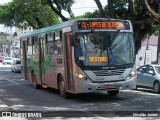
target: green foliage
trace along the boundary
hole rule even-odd
[[[156,21],[149,15],[145,5],[143,1],[139,0],[126,0],[128,1],[120,0],[113,0],[112,2],[112,6],[114,11],[110,11],[112,10],[108,8],[112,7],[107,5],[104,7],[105,13],[106,15],[103,17],[111,18],[110,13],[113,12],[115,16],[114,18],[119,19],[127,19],[131,21],[133,25],[134,30],[134,34],[136,42],[136,51],[137,53],[141,45],[141,41],[148,35],[146,34],[150,34],[150,35],[158,31],[160,31],[160,23]],[[89,18],[96,18],[100,17],[100,13],[99,10],[95,10],[93,13],[87,12],[89,13],[85,13],[84,17]],[[152,2],[150,2],[150,6],[151,5],[153,10],[157,10],[157,4],[152,5]]]
[[[29,27],[31,27],[34,29],[36,29],[52,25],[59,22],[58,17],[51,9],[49,5],[48,5],[46,0],[13,0],[13,2],[8,3],[4,5],[0,6],[0,23],[10,27],[14,26],[25,29]]]
[[[59,6],[61,9],[62,10],[64,10],[68,12],[71,17],[75,16],[74,15],[71,9],[72,4],[73,6],[74,0],[54,0],[58,2],[54,3],[59,5],[57,7]]]
[[[58,22],[60,17],[62,21],[66,21],[70,19],[77,18],[98,18],[102,17],[102,15],[99,11],[98,7],[93,13],[88,12],[81,16],[74,17],[71,7],[74,4],[75,0],[13,0],[13,2],[10,2],[4,5],[0,6],[0,24],[4,24],[9,27],[11,27],[15,26],[20,27],[24,29],[31,27],[34,29],[36,29],[52,25]],[[105,13],[104,17],[110,18],[123,19],[127,19],[131,21],[133,25],[136,44],[136,51],[137,49],[137,52],[141,45],[141,41],[148,35],[146,34],[152,34],[158,31],[160,31],[160,23],[157,21],[152,17],[151,16],[147,10],[143,0],[108,0],[108,3],[110,3],[110,6],[106,5],[103,9],[104,9]],[[147,0],[149,4],[155,12],[159,12],[159,4],[156,3],[155,0],[151,0],[151,1]],[[62,14],[62,10],[67,11],[69,14],[71,18],[67,18]],[[97,6],[101,6],[101,5],[97,3]],[[93,0],[94,3],[95,2],[97,0]]]
[[[5,41],[6,37],[7,36],[0,35],[0,41]]]
[[[15,12],[11,10],[11,3],[9,3],[1,6],[0,7],[0,23],[2,24],[6,24],[4,25],[12,27],[13,26],[13,22],[12,19],[14,19],[14,14],[11,12]]]
[[[0,42],[5,42],[7,38],[7,35],[5,33],[1,32],[0,35]]]
[[[79,15],[81,16],[75,16],[74,18],[72,17],[67,19],[71,20],[76,19],[84,18],[84,15]]]
[[[96,10],[92,13],[90,12],[86,12],[84,15],[85,18],[100,18],[100,14],[98,10]]]
[[[69,19],[65,17],[62,13],[62,10],[66,11],[66,13],[67,11],[71,18],[75,17],[74,16],[73,13],[71,9],[71,7],[74,2],[74,0],[47,0],[49,5],[54,12],[55,13],[60,17],[62,21],[68,21]]]

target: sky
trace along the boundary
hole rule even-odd
[[[93,12],[96,8],[97,10],[97,6],[94,1],[95,0],[75,0],[75,3],[71,6],[73,7],[71,7],[73,11],[75,16],[82,15],[86,12]],[[100,0],[102,4],[102,6],[105,6],[107,4],[107,0]]]
[[[11,0],[0,0],[0,4],[4,4],[5,3],[13,1]]]
[[[82,15],[86,12],[93,12],[96,8],[97,10],[97,7],[94,1],[95,0],[75,0],[75,2],[72,6],[72,10],[74,14],[74,16]],[[4,26],[2,25],[0,25],[0,32],[7,32],[5,31],[9,32],[7,31],[11,32],[11,30],[8,28],[4,28]],[[13,0],[0,0],[0,4],[2,4],[2,5],[8,2],[10,2]],[[100,0],[102,4],[102,7],[104,4],[104,7],[107,3],[107,0]],[[69,17],[69,15],[65,12],[63,12],[63,14],[65,17]],[[12,33],[14,32],[14,28],[12,31]]]

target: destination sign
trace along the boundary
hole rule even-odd
[[[78,28],[81,29],[129,29],[129,22],[127,21],[79,21],[78,24]]]
[[[89,57],[89,62],[106,62],[107,61],[107,57]]]

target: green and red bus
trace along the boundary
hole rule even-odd
[[[134,38],[133,35],[133,30],[131,22],[127,20],[112,19],[102,18],[87,18],[85,19],[78,19],[60,23],[55,25],[40,29],[35,30],[24,34],[20,37],[21,49],[22,73],[25,79],[31,82],[35,88],[41,87],[46,88],[50,87],[51,88],[58,89],[63,97],[67,97],[70,93],[74,94],[83,93],[103,93],[105,92],[112,96],[118,95],[119,90],[128,89],[132,89],[136,88],[136,75]]]

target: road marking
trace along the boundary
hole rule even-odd
[[[157,94],[153,92],[153,93],[151,93],[153,91],[149,89],[138,89],[138,90],[124,90],[123,92],[132,92],[132,93],[137,93],[142,95],[152,95],[152,96],[160,96],[160,94]],[[143,91],[143,90],[148,90],[148,91]],[[141,90],[142,90],[142,91]]]
[[[0,70],[1,71],[12,71],[10,70]]]
[[[4,104],[2,105],[0,105],[0,108],[6,107],[10,107]]]
[[[13,83],[17,85],[21,85],[18,83],[13,81],[8,79],[9,78],[1,77],[2,78]]]

